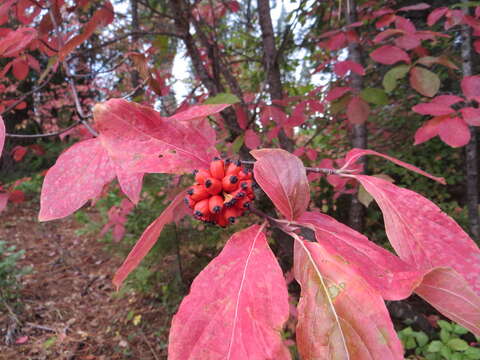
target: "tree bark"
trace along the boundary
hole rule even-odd
[[[466,178],[466,190],[468,215],[470,232],[473,238],[478,241],[480,233],[480,228],[478,206],[479,199],[478,184],[478,156],[477,133],[475,127],[469,126],[471,137],[471,141],[465,146]],[[473,74],[472,49],[472,41],[471,30],[468,25],[463,25],[462,34],[462,45],[461,49],[462,61],[462,68],[463,76],[470,76]],[[468,14],[468,6],[464,11]],[[467,2],[467,0],[462,0],[463,4]]]
[[[259,21],[262,35],[263,53],[263,64],[267,79],[269,93],[272,100],[279,100],[283,98],[283,92],[279,62],[279,58],[275,43],[275,39],[270,10],[269,0],[258,0],[258,5]],[[282,128],[279,133],[279,142],[281,147],[286,150],[292,152],[294,147],[293,141],[286,136],[286,135]]]
[[[349,211],[349,226],[362,233],[364,226],[364,222],[365,208],[360,202],[357,196],[352,196]],[[362,124],[353,124],[351,131],[351,146],[357,148],[367,148],[367,128],[366,123]],[[351,43],[348,45],[349,59],[362,65],[364,64],[363,55],[359,43]],[[356,15],[355,0],[347,0],[346,9],[346,15],[347,25],[356,22]],[[352,72],[350,75],[350,85],[357,93],[361,91],[363,87],[363,80],[361,75]],[[366,157],[362,157],[360,161],[363,165],[365,171],[367,166]]]
[[[138,33],[139,31],[138,10],[138,5],[137,0],[130,0],[131,12],[131,17],[132,15],[131,22],[132,32],[134,33]],[[132,80],[132,85],[134,89],[140,84],[140,78],[139,74],[137,70],[133,70],[131,74]],[[137,35],[132,35],[132,44],[136,44],[138,37]],[[136,95],[135,93],[134,96]]]

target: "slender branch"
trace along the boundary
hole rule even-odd
[[[53,132],[48,133],[36,134],[14,134],[6,133],[6,137],[15,138],[39,138],[56,136],[66,132],[77,126],[82,123],[82,120],[77,120],[76,122],[66,128]]]
[[[343,169],[324,168],[312,167],[305,167],[306,171],[308,172],[319,173],[323,173],[328,175],[332,175],[332,174],[336,175],[340,175],[352,173],[356,171],[357,170]],[[241,160],[242,165],[243,164],[250,165],[254,165],[256,161],[247,161]]]

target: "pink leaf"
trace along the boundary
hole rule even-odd
[[[315,212],[305,212],[297,221],[305,225],[313,227],[317,241],[333,256],[341,257],[368,282],[370,286],[378,291],[385,300],[399,300],[410,296],[413,291],[422,281],[423,273],[414,269],[408,264],[388,251],[372,242],[363,235],[327,215]]]
[[[259,137],[256,132],[251,129],[249,129],[245,131],[244,140],[246,146],[250,149],[254,149],[258,148],[261,144],[261,141]]]
[[[439,126],[442,121],[448,117],[445,116],[439,116],[441,117],[436,117],[424,123],[416,132],[414,138],[415,140],[414,145],[417,145],[427,141],[434,137],[438,135],[439,130]]]
[[[464,277],[476,293],[480,293],[480,250],[474,242],[461,228],[457,223],[426,198],[410,190],[402,188],[380,178],[363,175],[353,175],[374,198],[383,212],[387,236],[400,258],[419,269],[432,269],[436,267],[451,267]]]
[[[375,61],[382,64],[391,65],[396,63],[400,61],[405,61],[406,63],[410,63],[410,58],[408,54],[403,50],[395,46],[389,45],[384,45],[370,53],[370,57]]]
[[[239,104],[238,104],[233,105],[233,106],[235,110],[237,121],[237,122],[241,129],[245,130],[248,126],[248,119],[247,115],[244,110]]]
[[[206,105],[194,105],[183,111],[178,112],[172,116],[168,118],[171,122],[178,121],[186,121],[188,122],[197,119],[202,119],[208,116],[214,115],[218,113],[224,109],[230,106],[230,104],[210,104]]]
[[[115,176],[114,166],[110,160],[107,153],[97,138],[76,143],[60,155],[55,164],[46,174],[42,188],[39,221],[46,221],[61,218],[69,215],[85,204],[88,200],[98,196],[101,192],[104,185],[112,180]]]
[[[116,173],[120,187],[123,193],[135,204],[139,203],[142,186],[144,173],[130,173],[126,172],[120,167],[116,165]]]
[[[119,99],[113,99],[94,107],[94,119],[100,134],[99,139],[115,163],[129,173],[143,173],[147,172],[170,173],[178,173],[189,172],[196,168],[205,167],[218,153],[214,146],[214,131],[202,117],[212,113],[212,109],[220,111],[223,106],[211,105],[205,107],[195,107],[196,111],[187,110],[177,114],[170,118],[164,118],[151,108],[134,103]]]
[[[462,116],[465,122],[470,125],[473,126],[480,126],[480,109],[476,108],[468,107],[460,109]]]
[[[434,73],[424,68],[415,66],[411,69],[410,74],[410,85],[417,91],[421,94],[428,97],[433,97],[438,91],[440,87],[440,80],[438,76]]]
[[[346,93],[352,90],[350,87],[339,87],[337,86],[330,90],[326,97],[326,100],[331,102],[341,97]]]
[[[450,106],[442,104],[432,102],[430,103],[423,103],[413,106],[412,109],[415,112],[424,115],[430,115],[435,116],[446,115],[451,114],[455,112]]]
[[[128,255],[121,266],[116,272],[112,281],[115,286],[119,288],[124,280],[126,279],[130,272],[134,270],[139,265],[141,261],[147,254],[156,242],[165,225],[166,224],[173,221],[179,206],[183,204],[183,200],[185,196],[185,192],[181,192],[175,197],[169,205],[156,220],[149,225]]]
[[[447,8],[449,7],[441,7],[435,9],[428,15],[427,20],[427,24],[430,26],[434,25],[438,20],[446,14],[449,9]]]
[[[453,95],[441,95],[434,97],[431,102],[439,105],[443,105],[450,106],[456,104],[456,103],[464,101],[465,100],[461,97]]]
[[[264,126],[270,122],[270,121],[274,121],[277,125],[281,125],[285,123],[287,121],[287,117],[284,111],[281,110],[278,106],[273,105],[269,106],[264,106],[261,113],[260,120]]]
[[[394,329],[382,297],[345,261],[330,253],[318,243],[304,241],[297,238],[294,251],[294,276],[301,286],[301,297],[297,308],[298,312],[298,321],[296,334],[298,350],[302,359],[354,359],[358,360],[369,359],[391,359],[398,360],[403,359],[403,349]]]
[[[16,79],[20,81],[25,79],[27,77],[29,70],[28,64],[26,60],[22,58],[18,58],[13,61],[12,67],[13,66],[12,72]]]
[[[337,75],[341,77],[345,76],[349,70],[357,74],[362,76],[365,75],[365,70],[362,65],[354,61],[348,60],[344,61],[338,62],[334,65],[334,70]]]
[[[1,157],[5,141],[5,137],[6,131],[3,119],[0,115],[0,157]]]
[[[17,338],[15,342],[17,344],[23,344],[27,342],[29,338],[28,336],[22,336],[18,338]]]
[[[439,124],[438,129],[438,133],[440,138],[447,144],[452,147],[461,147],[467,144],[470,140],[470,131],[467,125],[464,120],[458,117],[452,118],[446,118]]]
[[[354,163],[362,156],[367,155],[374,155],[382,157],[398,165],[420,174],[427,177],[440,183],[445,184],[444,178],[440,177],[436,177],[422,170],[417,167],[410,164],[404,162],[393,157],[371,150],[354,148],[348,152],[345,158],[345,163],[342,169],[347,169]]]
[[[370,107],[367,102],[365,102],[360,96],[354,96],[350,101],[347,106],[346,114],[348,119],[350,123],[355,124],[361,124],[365,123],[368,119],[370,112]]]
[[[299,217],[306,209],[310,200],[310,195],[308,181],[305,168],[300,159],[284,150],[278,149],[263,149],[250,151],[256,159],[254,167],[254,173],[256,181],[269,197],[282,214],[289,220],[293,220]]]
[[[403,7],[397,10],[400,11],[407,11],[420,10],[424,10],[430,8],[430,5],[426,3],[419,3],[417,4]]]
[[[480,337],[480,299],[479,295],[472,291],[465,279],[455,271],[449,268],[438,268],[426,275],[421,285],[416,289],[416,293],[439,310],[442,314],[465,327]]]
[[[15,31],[10,32],[0,40],[0,56],[5,57],[10,57],[15,56],[21,51],[25,49],[37,36],[37,31],[32,28],[22,28]]]
[[[461,82],[461,86],[463,94],[467,97],[468,100],[473,99],[479,101],[480,99],[480,76],[478,75],[474,75],[476,76],[472,76],[464,77]]]
[[[168,358],[172,360],[197,359],[224,359],[228,360],[259,359],[274,359],[283,360],[290,359],[288,348],[283,344],[280,332],[289,315],[288,294],[282,272],[274,256],[267,243],[262,227],[254,225],[231,237],[220,254],[197,276],[191,287],[190,294],[184,298],[177,313],[173,318],[169,340]]]

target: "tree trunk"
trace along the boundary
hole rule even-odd
[[[270,10],[269,0],[258,0],[258,6],[259,20],[262,34],[263,52],[263,64],[267,79],[269,93],[272,100],[279,100],[283,98],[283,93],[278,53],[276,49],[275,40]],[[292,152],[294,147],[293,141],[286,136],[286,135],[282,128],[279,133],[279,142],[282,149]]]
[[[479,199],[478,186],[478,161],[477,138],[476,127],[469,126],[471,136],[471,140],[466,146],[465,151],[466,173],[466,190],[468,215],[470,231],[473,238],[478,241],[479,239],[480,228],[478,206]],[[462,32],[462,46],[461,50],[462,60],[462,68],[463,76],[470,76],[473,74],[472,53],[472,43],[471,30],[468,25],[464,25]],[[465,8],[464,12],[468,13],[468,8]],[[462,0],[463,4],[467,2],[466,0]]]
[[[349,211],[349,218],[348,222],[350,227],[360,232],[363,232],[365,209],[356,196],[352,196]],[[367,148],[367,128],[366,123],[362,124],[353,124],[351,132],[351,146],[357,148]],[[364,63],[361,49],[359,43],[351,43],[348,45],[349,59],[362,65]],[[346,15],[347,25],[356,22],[356,15],[355,0],[348,0],[346,6]],[[350,75],[350,85],[357,93],[361,91],[363,87],[363,80],[361,75],[352,72]],[[359,161],[363,164],[365,171],[367,166],[366,157],[362,157]]]

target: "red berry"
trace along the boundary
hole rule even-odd
[[[222,180],[225,175],[224,166],[224,161],[219,158],[214,158],[214,159],[210,164],[210,170],[211,176],[219,180]]]
[[[186,196],[184,199],[185,204],[190,208],[193,209],[194,206],[196,202],[192,200],[190,196]]]
[[[212,195],[216,195],[220,193],[222,190],[222,182],[215,178],[211,177],[206,179],[204,185],[205,187],[207,192]]]
[[[210,177],[211,177],[211,175],[209,171],[205,169],[201,169],[199,170],[195,170],[194,175],[195,173],[195,181],[199,184],[204,184],[205,180]]]
[[[224,191],[228,192],[232,192],[238,189],[239,184],[238,183],[238,177],[234,175],[226,175],[222,180],[222,186]]]
[[[226,168],[225,175],[236,175],[242,170],[241,163],[240,161],[231,161]]]
[[[210,214],[209,207],[209,199],[203,199],[195,204],[194,209],[194,214],[196,217],[201,218],[205,217]]]
[[[242,169],[238,174],[239,179],[241,180],[245,180],[250,179],[252,178],[252,174],[250,170],[246,169]]]
[[[222,196],[218,195],[214,195],[209,198],[209,211],[214,214],[216,214],[220,213],[223,207],[223,203],[224,201]]]
[[[225,217],[228,222],[228,223],[233,224],[235,221],[237,217],[241,216],[241,210],[238,209],[234,207],[229,208],[225,209]]]
[[[210,195],[207,191],[203,185],[195,185],[193,186],[187,190],[187,194],[190,195],[191,199],[194,201],[199,201],[208,198]]]

